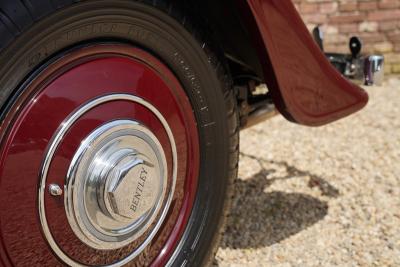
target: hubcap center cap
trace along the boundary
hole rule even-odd
[[[117,120],[105,124],[92,132],[82,143],[72,160],[69,172],[66,198],[68,219],[76,235],[86,244],[97,249],[113,249],[121,247],[133,241],[145,232],[156,220],[165,199],[167,186],[167,166],[163,148],[154,134],[144,126],[135,121],[127,120]]]

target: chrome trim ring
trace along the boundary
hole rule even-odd
[[[63,262],[71,266],[85,266],[66,255],[58,245],[51,233],[47,222],[44,202],[46,190],[46,181],[51,162],[59,145],[72,125],[84,114],[93,108],[103,103],[122,100],[134,102],[144,106],[152,112],[161,122],[168,136],[171,145],[172,157],[172,182],[170,191],[167,193],[165,206],[161,209],[159,219],[147,237],[133,252],[123,259],[118,262],[106,266],[115,267],[122,266],[128,263],[142,252],[155,236],[166,216],[172,200],[176,183],[177,169],[177,154],[175,141],[171,130],[166,120],[160,112],[155,107],[145,100],[136,96],[128,94],[110,94],[93,100],[85,104],[67,118],[60,126],[50,141],[45,154],[45,157],[40,170],[40,177],[38,195],[39,216],[43,232],[47,241],[54,252]],[[65,196],[70,195],[70,191],[67,185],[64,188]]]

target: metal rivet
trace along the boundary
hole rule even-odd
[[[62,195],[63,192],[59,185],[55,184],[50,184],[49,187],[49,191],[52,196],[58,196]]]

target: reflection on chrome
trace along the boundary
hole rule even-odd
[[[43,232],[50,246],[56,255],[66,264],[72,266],[83,266],[64,253],[53,238],[47,222],[44,202],[46,191],[46,181],[51,162],[59,145],[68,131],[79,118],[94,107],[107,102],[122,100],[134,102],[144,106],[152,112],[161,122],[168,136],[172,153],[172,176],[168,185],[167,165],[163,149],[154,134],[143,125],[133,120],[117,120],[109,122],[96,129],[82,142],[71,163],[65,185],[64,200],[67,217],[73,231],[82,242],[96,249],[115,249],[128,244],[147,231],[143,242],[124,259],[108,266],[122,266],[126,264],[142,252],[155,236],[167,214],[174,193],[177,171],[177,157],[175,141],[171,130],[166,120],[156,108],[142,98],[127,94],[111,94],[93,100],[83,106],[68,117],[61,125],[49,143],[41,169],[38,196],[39,216]]]

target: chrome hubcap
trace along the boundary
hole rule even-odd
[[[167,180],[166,161],[162,147],[156,137],[145,127],[139,123],[131,120],[118,120],[107,123],[95,130],[83,141],[81,146],[76,153],[71,163],[67,183],[69,193],[66,200],[68,219],[76,235],[86,244],[96,249],[116,249],[132,242],[152,225],[165,198]]]
[[[55,134],[50,142],[40,171],[41,175],[39,190],[39,216],[44,235],[55,253],[67,264],[73,266],[83,266],[64,253],[54,239],[46,219],[46,210],[44,204],[46,192],[55,197],[64,194],[65,209],[68,221],[75,235],[85,244],[95,249],[102,250],[111,250],[121,248],[135,241],[140,241],[135,249],[125,258],[113,264],[106,266],[123,266],[140,254],[152,240],[163,223],[173,198],[176,183],[177,171],[177,157],[175,141],[171,130],[166,120],[156,108],[142,98],[127,94],[110,94],[93,100],[80,107],[65,120]],[[145,126],[134,120],[116,120],[108,122],[97,128],[84,139],[74,155],[68,170],[63,190],[59,186],[51,184],[46,191],[46,181],[48,176],[49,168],[58,146],[76,121],[88,111],[98,106],[109,102],[121,100],[139,104],[150,110],[161,123],[168,137],[170,143],[172,166],[168,166],[163,148],[155,135]],[[168,177],[168,167],[172,172],[171,180]]]

